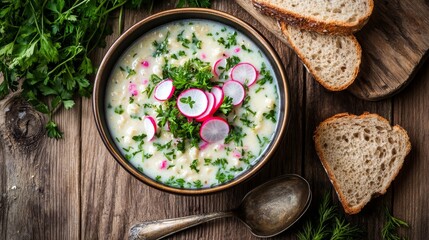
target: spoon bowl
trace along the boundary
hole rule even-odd
[[[310,187],[307,181],[298,175],[284,175],[265,183],[250,191],[244,198],[236,212],[239,219],[248,226],[251,231],[255,236],[262,237],[270,237],[278,234],[286,230],[302,216],[308,208],[311,201],[311,192]]]
[[[215,219],[225,217],[237,217],[249,228],[252,234],[258,237],[270,237],[279,234],[287,229],[297,221],[306,211],[310,204],[312,196],[309,184],[305,179],[298,175],[291,174],[281,176],[265,183],[252,190],[245,196],[237,209],[231,211],[196,215],[173,219],[144,222],[133,226],[130,230],[130,234],[129,239],[159,239],[193,226]]]

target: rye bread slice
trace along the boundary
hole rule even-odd
[[[281,22],[281,28],[283,33],[291,46],[306,66],[308,70],[319,83],[326,88],[332,91],[340,91],[345,89],[354,82],[359,72],[362,52],[360,45],[353,35],[334,35],[322,34],[301,29]]]
[[[358,0],[354,1],[346,0],[324,0],[320,1],[304,0],[252,0],[254,6],[267,15],[272,16],[291,25],[301,28],[322,33],[339,34],[350,34],[359,30],[366,24],[373,10],[374,5],[373,0]]]
[[[376,114],[365,113],[359,116],[353,115],[346,113],[342,113],[329,118],[321,123],[316,130],[314,136],[316,151],[327,174],[334,187],[346,213],[351,214],[356,214],[374,197],[385,193],[392,182],[399,172],[403,165],[405,157],[411,151],[411,145],[406,131],[398,125],[392,127],[387,120]]]

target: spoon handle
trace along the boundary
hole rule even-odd
[[[180,231],[200,224],[206,222],[219,218],[235,216],[231,210],[230,212],[223,212],[194,215],[178,218],[161,220],[149,221],[137,224],[131,227],[129,234],[129,240],[148,240],[159,239]]]

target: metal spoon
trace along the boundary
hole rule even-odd
[[[159,239],[174,233],[211,220],[224,217],[237,217],[249,228],[252,234],[258,237],[270,237],[278,234],[286,230],[300,218],[304,214],[311,202],[311,191],[308,182],[300,176],[291,174],[292,175],[284,175],[263,184],[250,191],[243,199],[240,205],[237,209],[231,211],[196,215],[179,218],[144,222],[133,226],[130,230],[129,240],[143,239],[147,240],[152,239]]]

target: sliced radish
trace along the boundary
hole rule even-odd
[[[215,98],[213,94],[209,92],[206,92],[206,94],[208,101],[208,106],[205,112],[200,116],[194,119],[198,122],[204,122],[204,120],[211,116],[214,112],[213,111],[215,103]]]
[[[157,128],[157,126],[154,118],[150,116],[146,116],[143,121],[144,127],[146,131],[147,139],[149,141],[151,141],[155,135]]]
[[[169,99],[172,97],[175,90],[175,88],[171,79],[167,79],[162,81],[155,87],[154,94],[155,99],[159,100],[160,101],[164,101]]]
[[[256,81],[258,76],[258,72],[254,66],[252,64],[248,63],[238,63],[231,71],[231,79],[239,82],[244,85],[245,83],[248,87],[249,86],[253,85]]]
[[[218,59],[215,63],[213,68],[213,72],[216,77],[220,77],[219,76],[223,71],[224,73],[224,71],[226,67],[226,58],[222,58]]]
[[[219,87],[216,86],[212,88],[211,93],[214,95],[215,99],[215,103],[214,107],[213,112],[216,112],[220,107],[223,102],[224,98],[224,94],[223,90]]]
[[[199,144],[199,148],[200,150],[204,150],[209,144],[209,143],[205,141],[201,141]]]
[[[184,116],[192,118],[194,117],[198,117],[203,114],[206,110],[208,106],[208,99],[206,95],[202,90],[194,88],[190,88],[190,89],[183,91],[178,97],[177,102],[177,106],[179,110]]]
[[[240,82],[234,80],[230,80],[226,82],[225,83],[222,89],[224,93],[224,95],[232,98],[232,104],[235,106],[241,104],[244,99],[245,95],[245,90],[243,86]]]
[[[222,118],[218,117],[211,117],[204,121],[201,127],[200,131],[200,135],[203,140],[210,143],[221,141],[227,137],[229,132],[229,126],[227,122],[227,121]]]

